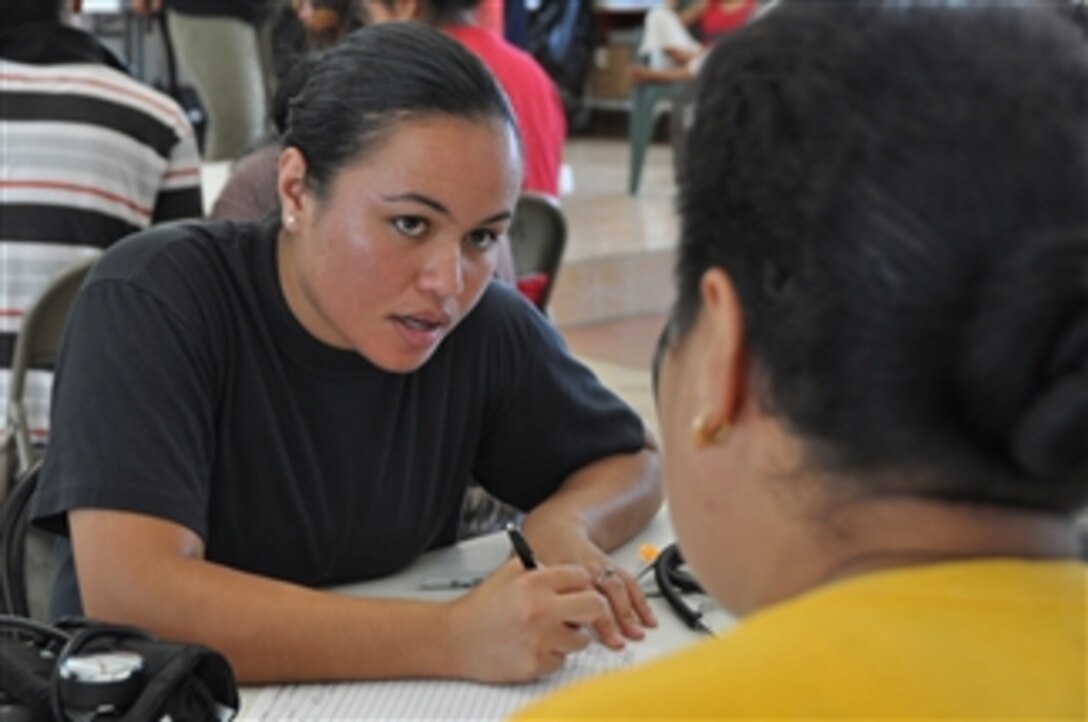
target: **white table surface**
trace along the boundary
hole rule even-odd
[[[231,173],[232,161],[215,161],[213,162],[202,162],[201,167],[201,184],[203,208],[205,215],[209,214],[214,204]]]
[[[335,591],[352,595],[391,598],[422,598],[434,600],[452,599],[463,593],[458,591],[422,591],[419,586],[424,578],[440,576],[457,576],[478,573],[486,574],[504,562],[512,551],[506,534],[498,533],[465,541],[453,546],[429,552],[398,574],[382,579],[339,587]],[[651,595],[649,599],[659,623],[658,628],[649,630],[644,641],[629,643],[636,662],[654,658],[699,640],[702,636],[685,627],[659,596]],[[634,573],[644,566],[638,554],[640,545],[649,543],[661,548],[675,540],[666,510],[662,509],[636,537],[611,555],[616,564]],[[704,619],[712,629],[723,630],[732,624],[732,618],[711,604]],[[244,687],[241,691],[243,713],[259,692],[260,687]],[[643,576],[644,588],[652,589],[652,574]]]

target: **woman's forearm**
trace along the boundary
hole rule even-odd
[[[255,683],[422,676],[451,677],[459,676],[442,642],[448,605],[416,601],[364,599],[311,589],[241,572],[201,560],[178,557],[160,560],[148,575],[110,574],[109,591],[91,591],[97,585],[83,583],[87,615],[137,625],[161,637],[201,643],[221,651],[229,659],[240,682]]]
[[[509,561],[460,600],[440,603],[352,597],[305,587],[229,568],[204,559],[203,544],[193,532],[172,522],[138,514],[100,510],[78,510],[68,515],[84,612],[93,617],[143,628],[167,639],[205,644],[225,654],[242,683],[296,682],[416,677],[458,678],[501,683],[532,680],[561,666],[565,655],[589,643],[577,630],[599,622],[608,615],[607,605],[595,591],[585,569],[579,566],[556,567],[529,574]]]
[[[643,528],[658,510],[662,500],[659,455],[649,440],[647,447],[637,453],[611,456],[584,467],[568,478],[557,492],[528,515],[524,525],[527,536],[542,536],[561,526],[569,531],[580,530],[595,545],[606,551],[614,549],[627,541]]]

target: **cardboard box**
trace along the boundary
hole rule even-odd
[[[625,44],[610,44],[596,49],[588,81],[588,92],[591,97],[597,99],[627,99],[631,90],[629,71],[634,54],[632,46]]]

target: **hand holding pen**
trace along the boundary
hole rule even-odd
[[[593,587],[607,599],[612,613],[596,622],[594,628],[600,641],[607,646],[616,650],[624,648],[624,637],[633,640],[641,640],[645,635],[644,626],[656,626],[656,620],[635,578],[615,566],[597,550],[603,559],[595,559],[596,571],[591,571]],[[513,525],[507,525],[507,531],[513,550],[526,571],[538,568],[537,558],[521,531]]]
[[[521,563],[523,568],[527,571],[535,570],[537,567],[535,556],[531,548],[518,528],[511,524],[506,527],[508,535],[515,553]]]
[[[519,541],[515,541],[515,536],[508,526],[508,534],[516,551],[519,545],[524,546],[535,563],[539,563],[541,551],[547,552],[546,561],[556,560],[579,564],[590,574],[593,586],[608,602],[610,613],[595,623],[593,628],[602,644],[614,650],[623,649],[626,640],[638,641],[645,637],[645,629],[657,626],[657,621],[641,587],[635,577],[627,571],[616,566],[603,551],[591,542],[586,535],[562,524],[543,527],[539,523],[533,528],[537,539],[545,539],[546,549],[538,547],[533,551],[521,530],[516,530]]]
[[[592,575],[583,567],[571,564],[541,565],[519,531],[508,532],[515,555],[471,591],[450,603],[451,618],[441,633],[451,638],[447,649],[455,650],[455,663],[469,678],[492,682],[526,681],[550,673],[563,665],[566,655],[583,649],[593,642],[592,630],[611,616],[608,603],[594,585]]]

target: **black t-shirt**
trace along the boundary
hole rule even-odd
[[[355,353],[326,346],[307,333],[290,312],[277,281],[274,225],[226,224],[179,224],[134,235],[112,248],[95,267],[73,305],[56,375],[51,439],[32,515],[40,525],[64,534],[67,510],[87,507],[133,511],[179,522],[205,540],[207,559],[240,569],[313,586],[382,576],[400,569],[429,548],[454,541],[463,494],[471,476],[502,500],[527,510],[549,496],[574,469],[602,456],[639,450],[645,443],[640,419],[570,355],[553,327],[513,290],[496,281],[423,367],[410,374],[386,373]],[[57,613],[77,610],[70,559],[62,567],[54,600]]]

